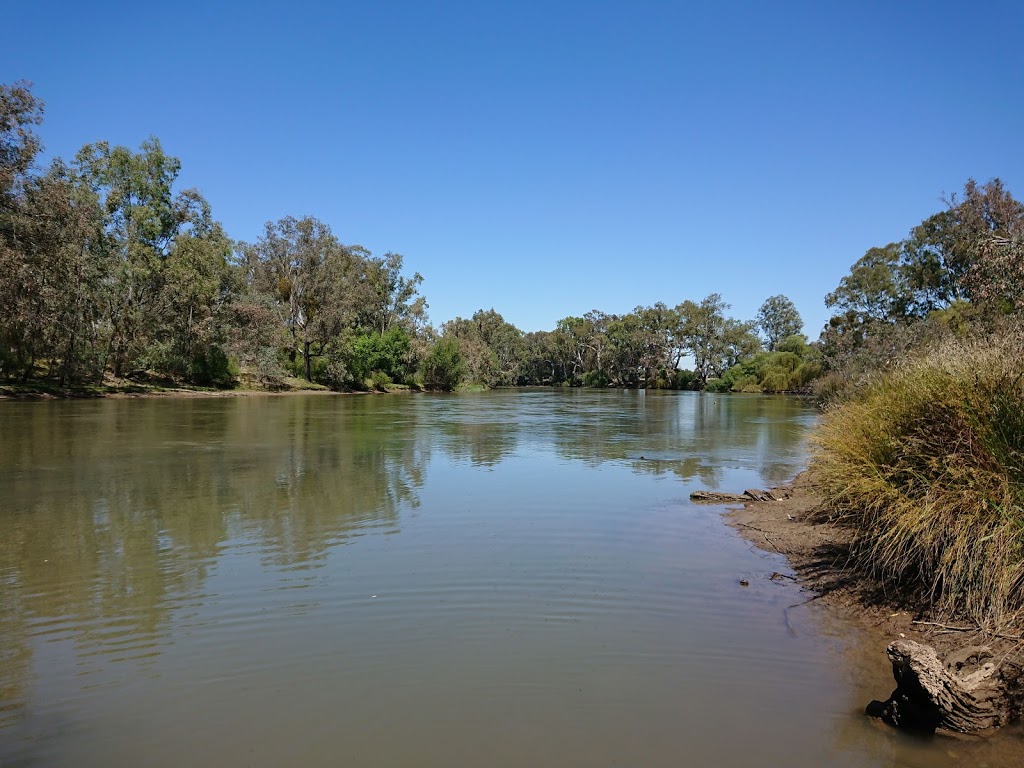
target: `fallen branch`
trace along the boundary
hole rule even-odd
[[[746,503],[752,501],[777,501],[780,499],[772,491],[752,489],[748,489],[741,494],[735,494],[712,491],[695,491],[690,494],[691,501],[711,503]]]

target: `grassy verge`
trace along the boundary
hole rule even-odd
[[[895,592],[949,615],[968,617],[986,627],[1000,627],[1019,622],[1024,610],[1024,336],[1018,333],[995,339],[942,343],[921,356],[898,365],[859,396],[830,410],[818,434],[813,473],[833,517],[855,529],[854,560]]]

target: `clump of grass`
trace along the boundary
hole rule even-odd
[[[971,619],[984,627],[1002,627],[1020,620],[1024,606],[1024,335],[1015,332],[996,339],[943,342],[920,356],[902,362],[859,395],[829,410],[818,433],[813,471],[833,517],[855,528],[854,561],[904,597],[920,600],[943,614]]]

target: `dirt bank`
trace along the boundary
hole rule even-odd
[[[878,669],[889,669],[885,648],[896,639],[912,640],[932,646],[941,659],[968,646],[984,645],[992,649],[995,662],[1020,666],[1024,660],[1024,638],[1018,629],[994,637],[967,622],[931,613],[927,605],[906,605],[880,582],[853,571],[848,565],[848,553],[853,534],[848,528],[828,522],[821,513],[821,501],[809,473],[804,472],[791,485],[771,490],[776,501],[752,501],[725,514],[726,521],[758,548],[784,555],[796,573],[800,584],[808,590],[810,599],[841,621],[858,629],[865,656],[878,658]],[[880,687],[872,696],[884,700],[893,684],[890,676],[887,690],[884,682],[874,683]],[[1020,736],[1019,724],[1012,729]]]
[[[137,399],[160,398],[227,398],[252,397],[325,396],[380,394],[380,392],[348,391],[343,392],[325,389],[302,389],[266,390],[241,389],[219,390],[200,390],[184,388],[167,388],[161,389],[151,388],[96,390],[68,390],[62,391],[4,390],[0,387],[0,400],[55,400],[78,399]],[[383,394],[406,394],[412,390],[406,388],[396,388]]]
[[[883,584],[855,573],[847,564],[852,532],[847,528],[825,521],[820,513],[821,501],[808,472],[803,472],[790,485],[774,489],[777,501],[752,501],[739,508],[728,510],[725,520],[759,548],[784,554],[804,585],[815,593],[817,601],[847,615],[853,623],[878,639],[881,650],[890,641],[903,635],[932,645],[941,654],[951,649],[983,642],[1004,652],[1014,652],[1022,643],[1017,633],[1004,637],[992,637],[964,623],[931,614],[927,606],[910,606],[899,604],[896,595],[887,593]]]

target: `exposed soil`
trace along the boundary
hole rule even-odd
[[[788,486],[772,489],[775,501],[751,501],[726,513],[725,520],[758,548],[784,555],[797,575],[799,583],[813,593],[809,598],[845,623],[858,629],[867,657],[877,656],[879,669],[888,667],[885,650],[889,643],[899,639],[915,640],[933,647],[941,659],[966,646],[984,645],[992,648],[996,662],[1005,662],[1018,669],[1024,660],[1024,642],[1018,629],[999,636],[988,634],[967,622],[931,614],[927,606],[909,605],[883,583],[854,571],[849,565],[849,547],[853,537],[850,529],[828,521],[822,513],[822,501],[808,472],[803,472]],[[885,689],[884,680],[871,685],[882,685],[873,695],[883,700],[891,689]]]
[[[993,637],[966,623],[931,615],[927,606],[910,606],[900,603],[898,594],[886,590],[885,585],[856,572],[848,566],[848,552],[852,537],[851,529],[827,521],[821,513],[822,503],[808,472],[804,472],[789,485],[771,490],[778,501],[752,501],[726,513],[725,520],[759,548],[784,554],[804,585],[816,593],[816,600],[848,615],[852,622],[879,640],[881,653],[887,643],[903,635],[932,645],[941,655],[950,650],[968,645],[986,644],[1004,652],[1013,652],[1021,643],[1015,633],[1009,637]]]

